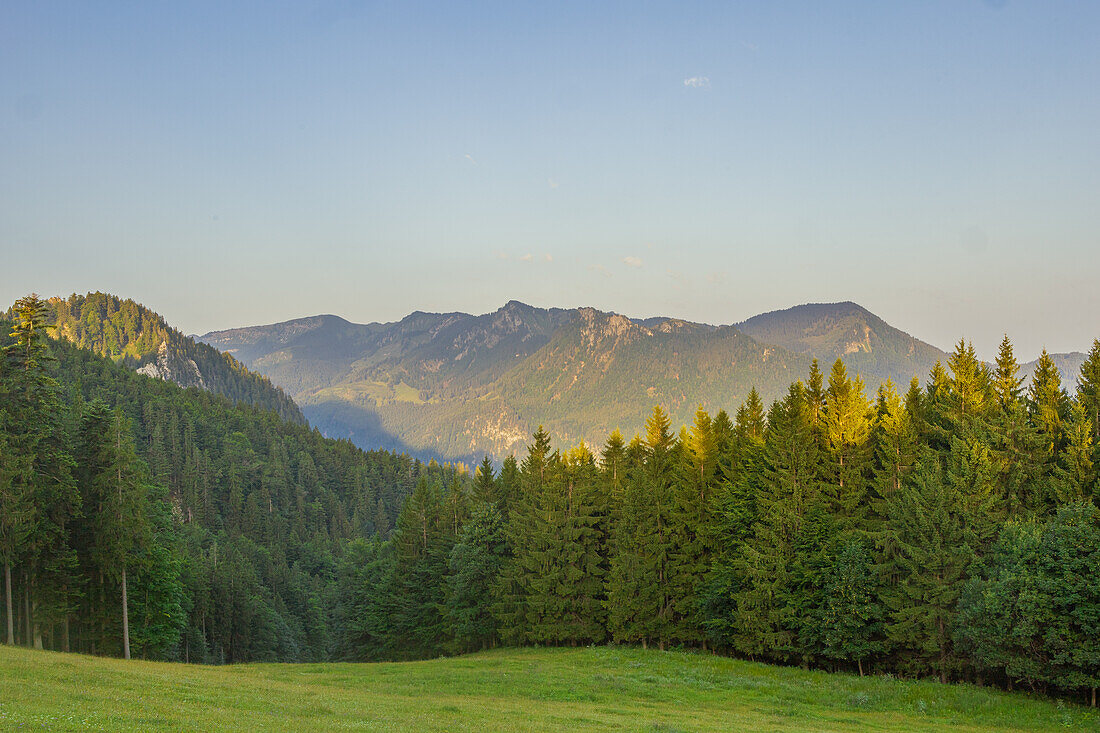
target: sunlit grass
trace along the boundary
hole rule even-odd
[[[271,664],[216,667],[124,661],[0,647],[0,729],[112,730],[324,730],[536,731],[541,730],[762,731],[1066,730],[1100,730],[1100,715],[1085,707],[970,686],[839,675],[749,663],[707,655],[617,648],[503,650],[455,658],[396,664]]]

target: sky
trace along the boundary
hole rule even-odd
[[[33,291],[45,295],[106,291],[142,302],[189,334],[331,312],[357,322],[397,320],[412,310],[490,312],[512,298],[538,306],[592,306],[640,317],[662,315],[722,324],[805,302],[856,301],[902,330],[945,349],[965,337],[988,359],[1007,332],[1022,360],[1049,351],[1087,350],[1100,329],[1100,3],[989,1],[823,3],[341,2],[0,3],[0,303]]]

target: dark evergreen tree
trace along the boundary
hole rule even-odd
[[[852,537],[842,544],[828,574],[824,589],[825,600],[820,618],[822,650],[825,657],[848,662],[855,661],[860,674],[864,674],[864,660],[881,652],[884,647],[882,639],[884,610],[877,600],[879,595],[871,553],[861,540]]]

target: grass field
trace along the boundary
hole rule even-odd
[[[588,730],[687,731],[781,731],[1100,730],[1100,715],[1090,708],[975,687],[812,672],[737,661],[708,655],[615,648],[503,650],[455,658],[408,663],[354,664],[266,664],[214,667],[118,660],[0,647],[0,730],[356,730],[497,731]]]

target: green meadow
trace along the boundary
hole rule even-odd
[[[150,731],[233,730],[351,730],[500,731],[591,730],[654,731],[991,731],[1100,730],[1100,713],[1081,705],[974,686],[804,671],[699,654],[617,647],[501,650],[459,657],[406,663],[255,664],[218,667],[132,661],[0,647],[0,730],[105,730]]]

